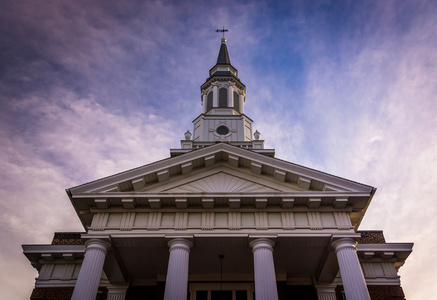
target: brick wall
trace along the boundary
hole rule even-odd
[[[371,300],[405,300],[405,297],[401,286],[374,286],[368,285],[370,286],[367,286],[370,296]],[[336,290],[337,300],[344,300],[342,293],[344,292],[344,290],[343,286],[337,286]]]
[[[54,245],[84,245],[84,241],[82,241],[81,236],[81,235],[86,233],[84,232],[54,232],[54,237],[51,244]]]
[[[72,287],[60,287],[58,288],[54,287],[49,288],[35,288],[32,293],[30,299],[33,300],[70,300],[72,296],[74,288]],[[107,296],[107,288],[99,288],[99,292],[95,300],[106,300]]]
[[[379,243],[385,243],[385,239],[382,231],[358,231],[356,232],[361,234],[361,239],[359,240],[359,244]]]

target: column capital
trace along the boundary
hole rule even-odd
[[[127,283],[126,285],[113,285],[107,286],[108,294],[108,300],[120,300],[125,299],[126,292],[128,288],[128,287]]]
[[[335,300],[337,299],[336,294],[336,290],[337,284],[316,284],[315,286],[317,290],[318,298],[320,300]]]
[[[266,238],[258,238],[250,242],[250,247],[252,248],[252,252],[254,252],[259,249],[267,249],[273,252],[273,249],[275,245],[275,243],[273,240]]]
[[[331,245],[333,249],[336,253],[341,250],[343,249],[347,249],[356,250],[356,246],[357,242],[355,239],[351,238],[343,238],[333,241]]]
[[[315,289],[316,287],[318,293],[335,293],[335,292],[337,285],[336,283],[318,283],[316,284],[315,285]]]
[[[176,238],[171,240],[168,242],[169,249],[170,247],[169,251],[171,251],[175,249],[183,249],[189,252],[191,251],[189,250],[193,247],[193,243],[190,241],[186,239],[180,238]]]
[[[98,249],[102,251],[106,254],[109,249],[110,249],[111,245],[109,242],[99,239],[90,239],[85,241],[86,250],[93,249]]]

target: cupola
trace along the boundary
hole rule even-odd
[[[213,108],[233,108],[236,114],[244,114],[245,86],[238,77],[238,70],[231,65],[230,58],[228,51],[225,37],[221,37],[221,44],[216,64],[209,72],[209,76],[205,82],[201,87],[203,113],[210,113]]]
[[[270,156],[274,156],[274,149],[264,149],[264,141],[260,139],[260,134],[257,130],[253,135],[252,128],[252,120],[244,114],[245,94],[246,90],[245,86],[238,77],[238,70],[231,63],[230,56],[228,51],[226,38],[223,36],[221,40],[220,48],[216,63],[209,71],[209,76],[201,86],[201,97],[202,109],[201,113],[193,122],[193,135],[188,130],[184,135],[185,139],[181,141],[181,149],[171,149],[171,155],[176,156],[190,151],[208,146],[212,144],[223,142]]]

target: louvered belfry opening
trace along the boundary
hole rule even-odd
[[[228,92],[226,88],[222,88],[220,89],[219,90],[219,107],[227,107],[227,96]]]
[[[234,109],[238,111],[240,111],[239,102],[239,96],[237,92],[234,92],[233,95]]]
[[[210,111],[213,107],[213,92],[211,92],[208,94],[207,101],[207,111]]]

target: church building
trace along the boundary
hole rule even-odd
[[[201,86],[201,114],[194,119],[192,133],[187,131],[179,149],[170,149],[170,157],[127,171],[67,189],[67,194],[85,232],[56,232],[51,244],[22,245],[24,254],[38,272],[31,300],[104,300],[219,300],[299,300],[368,300],[405,299],[397,272],[412,251],[413,243],[386,243],[382,231],[359,231],[359,226],[376,191],[373,187],[275,158],[275,149],[266,149],[258,131],[253,132],[251,119],[244,114],[246,87],[240,79],[238,71],[231,63],[225,38],[223,36],[216,65],[209,70],[209,76]]]

